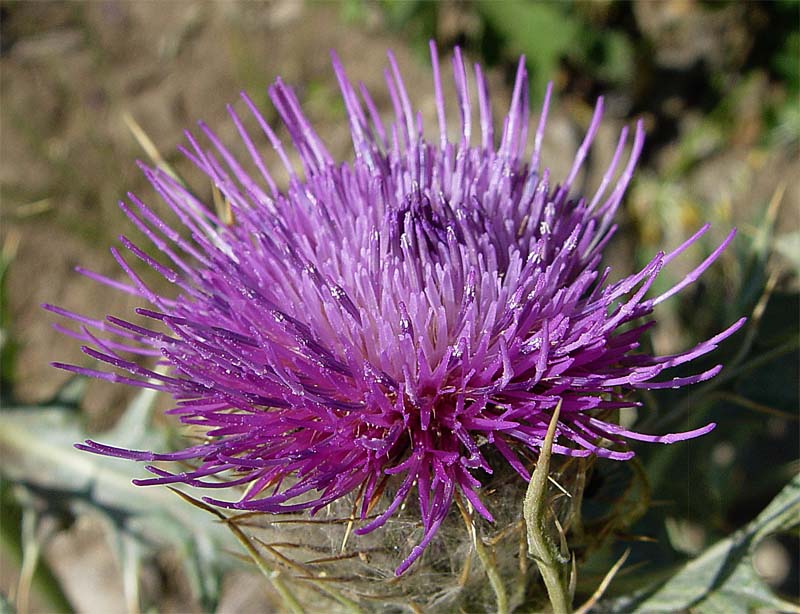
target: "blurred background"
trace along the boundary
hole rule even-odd
[[[650,484],[651,508],[585,563],[587,583],[596,584],[624,547],[631,546],[630,573],[615,580],[616,591],[674,569],[753,520],[798,470],[798,269],[800,265],[800,5],[796,2],[706,2],[686,0],[628,3],[601,0],[560,2],[379,1],[348,0],[341,2],[103,2],[0,2],[0,247],[3,421],[0,430],[2,456],[2,611],[83,611],[261,612],[275,597],[248,565],[238,563],[235,544],[219,548],[212,534],[197,535],[198,521],[173,494],[143,495],[126,484],[144,470],[73,455],[72,442],[100,433],[102,441],[169,441],[175,430],[171,422],[147,417],[166,402],[103,382],[75,382],[48,364],[54,360],[89,365],[77,342],[51,330],[53,319],[38,306],[45,301],[94,317],[130,312],[135,303],[72,272],[78,264],[113,277],[120,276],[107,248],[132,229],[115,204],[131,190],[152,204],[156,199],[133,162],[148,159],[150,145],[182,173],[192,174],[174,148],[201,118],[229,143],[236,141],[224,107],[245,90],[261,105],[274,127],[277,114],[266,106],[266,88],[278,75],[294,86],[313,124],[339,160],[350,156],[349,135],[328,54],[335,48],[353,80],[364,80],[384,113],[391,107],[382,83],[386,48],[396,53],[416,107],[432,118],[435,104],[426,42],[433,37],[444,56],[456,44],[487,69],[496,113],[507,102],[518,55],[526,54],[535,122],[547,81],[556,86],[543,157],[558,178],[568,169],[599,94],[605,97],[607,113],[586,178],[588,186],[610,155],[620,128],[642,117],[649,139],[620,216],[621,231],[608,257],[618,277],[630,273],[661,249],[674,248],[707,220],[714,229],[659,278],[662,289],[680,279],[736,225],[737,240],[697,284],[659,308],[652,344],[659,353],[679,350],[716,333],[744,314],[750,324],[708,359],[728,366],[711,384],[646,397],[638,426],[644,432],[668,432],[719,422],[713,434],[675,447],[636,446]],[[767,585],[787,597],[798,595],[798,533],[781,526],[759,542],[752,565]],[[149,510],[125,506],[144,496]]]

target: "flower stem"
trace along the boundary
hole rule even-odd
[[[475,550],[481,562],[495,596],[497,608],[497,614],[509,614],[510,610],[506,588],[501,576],[497,568],[495,554],[493,548],[487,548],[478,532],[473,515],[462,502],[460,497],[456,492],[455,501],[465,523],[467,530],[471,536]]]
[[[568,585],[569,556],[564,556],[550,537],[546,526],[548,479],[552,447],[561,407],[561,400],[558,401],[549,424],[546,436],[540,451],[539,458],[528,487],[523,506],[523,514],[526,522],[528,541],[528,551],[535,561],[545,584],[554,614],[571,614],[572,608]]]
[[[480,536],[476,532],[474,544],[476,551],[486,573],[491,586],[495,594],[497,609],[497,614],[509,614],[509,609],[507,593],[502,579],[497,568],[494,553],[485,546]]]
[[[305,614],[305,610],[296,597],[284,581],[283,576],[280,571],[271,567],[253,544],[250,539],[233,520],[204,502],[200,501],[173,487],[167,487],[173,492],[186,501],[199,508],[208,511],[222,521],[230,530],[247,552],[262,574],[280,596],[286,609],[293,614]]]

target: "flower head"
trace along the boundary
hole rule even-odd
[[[382,512],[357,530],[366,533],[383,525],[415,491],[425,536],[396,570],[401,574],[423,552],[459,493],[485,518],[493,517],[480,496],[481,478],[493,472],[485,452],[492,448],[525,479],[531,477],[518,452],[539,449],[555,406],[561,402],[556,454],[630,459],[624,439],[668,443],[702,435],[715,425],[684,433],[654,436],[629,431],[608,420],[610,410],[636,405],[628,393],[641,388],[677,387],[711,378],[720,366],[690,377],[659,379],[665,371],[708,352],[740,326],[741,322],[680,355],[654,356],[638,351],[640,336],[653,325],[652,308],[694,281],[733,239],[733,233],[699,266],[672,289],[656,297],[646,296],[659,271],[708,229],[706,225],[674,252],[657,254],[641,271],[612,283],[600,264],[603,249],[615,232],[613,220],[644,143],[641,122],[636,125],[631,152],[625,163],[626,129],[596,193],[583,198],[573,187],[601,121],[601,100],[567,178],[555,185],[539,159],[550,95],[548,90],[529,158],[525,156],[529,119],[524,61],[520,62],[511,102],[499,134],[495,134],[486,82],[478,65],[474,66],[475,99],[469,93],[467,68],[458,49],[453,54],[453,72],[459,113],[457,142],[451,141],[436,50],[431,46],[439,135],[426,138],[391,53],[386,82],[396,116],[386,127],[365,87],[354,88],[335,56],[333,64],[347,112],[355,156],[344,164],[334,160],[302,112],[294,92],[279,80],[268,90],[303,168],[299,174],[282,143],[247,96],[241,97],[262,133],[249,134],[233,107],[228,110],[250,160],[237,160],[206,125],[200,124],[206,145],[187,132],[186,156],[209,178],[226,203],[224,214],[214,211],[164,170],[142,166],[143,172],[191,237],[178,233],[133,194],[119,206],[156,249],[149,253],[122,236],[123,248],[174,285],[173,297],[157,295],[135,272],[121,250],[110,250],[131,281],[124,284],[84,270],[91,278],[150,303],[136,312],[156,322],[152,329],[114,316],[98,321],[51,306],[47,308],[82,325],[69,333],[88,343],[83,351],[114,369],[110,372],[57,363],[71,372],[168,392],[177,403],[170,413],[205,432],[204,442],[169,454],[120,449],[87,440],[79,449],[142,461],[190,461],[195,469],[174,474],[155,466],[142,484],[182,483],[205,488],[248,485],[239,501],[208,500],[223,507],[268,512],[316,511],[351,492],[358,498],[362,519],[375,504]],[[260,140],[274,147],[289,176],[288,188],[280,189],[262,160]],[[127,355],[158,355],[161,368],[145,369]]]

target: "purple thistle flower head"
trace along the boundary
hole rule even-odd
[[[458,48],[453,53],[453,72],[459,112],[457,142],[450,141],[436,48],[431,44],[438,129],[437,138],[427,138],[391,53],[386,78],[395,120],[385,126],[366,88],[352,86],[336,56],[333,62],[349,121],[355,155],[351,162],[335,162],[301,110],[295,93],[279,80],[268,90],[303,168],[299,174],[282,143],[245,93],[241,97],[262,132],[249,134],[233,107],[228,110],[256,172],[250,175],[207,126],[200,124],[206,145],[188,133],[184,154],[207,176],[225,200],[228,216],[219,215],[163,170],[142,166],[143,172],[189,233],[179,234],[133,194],[120,208],[156,249],[149,253],[122,236],[124,250],[110,250],[131,281],[125,284],[85,270],[81,272],[103,284],[137,296],[149,304],[136,312],[157,323],[151,328],[112,316],[97,321],[50,305],[46,308],[81,325],[68,333],[85,342],[84,353],[112,367],[112,372],[56,363],[58,367],[84,375],[168,392],[175,400],[174,416],[205,431],[205,442],[170,454],[120,449],[87,440],[79,449],[140,461],[189,461],[194,469],[174,474],[150,465],[153,477],[138,484],[182,483],[205,488],[247,485],[239,501],[207,500],[227,508],[275,513],[319,510],[351,492],[359,503],[362,520],[376,503],[382,512],[358,529],[361,534],[379,528],[416,492],[424,537],[396,570],[400,575],[419,557],[445,518],[457,492],[490,522],[493,515],[482,499],[480,478],[492,473],[486,450],[508,463],[527,481],[531,475],[518,454],[540,448],[554,407],[562,403],[555,453],[628,460],[624,439],[669,443],[706,434],[714,424],[689,432],[656,436],[629,431],[607,420],[610,410],[637,405],[628,398],[632,390],[685,386],[714,377],[720,366],[690,377],[663,379],[662,372],[709,352],[741,326],[743,320],[686,352],[658,357],[637,351],[654,307],[694,281],[728,245],[734,233],[680,283],[657,297],[646,296],[659,271],[708,230],[707,224],[675,251],[657,254],[641,271],[612,283],[599,262],[616,228],[613,221],[644,143],[641,121],[636,125],[630,154],[624,162],[628,131],[623,129],[611,163],[595,193],[584,198],[572,189],[602,120],[602,99],[565,180],[556,185],[539,159],[550,96],[548,89],[529,159],[525,155],[529,118],[525,64],[520,61],[511,102],[499,134],[495,133],[486,81],[479,65],[474,66],[475,99],[470,94],[468,71]],[[176,288],[172,298],[156,294],[129,265],[129,255],[142,260]],[[289,176],[288,188],[280,189],[259,154],[265,143],[275,149]],[[128,355],[158,355],[159,369],[143,368]]]

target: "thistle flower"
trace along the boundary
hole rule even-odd
[[[54,365],[75,373],[170,393],[177,405],[168,412],[205,432],[204,442],[170,454],[120,449],[92,441],[77,445],[81,450],[139,461],[188,461],[194,469],[174,473],[148,465],[154,477],[137,481],[138,485],[179,483],[206,488],[248,486],[239,501],[206,500],[226,508],[275,513],[319,510],[352,492],[358,502],[363,534],[381,527],[415,491],[424,536],[395,571],[400,575],[420,556],[447,515],[458,492],[487,521],[493,515],[481,495],[481,480],[493,471],[486,454],[492,448],[526,481],[531,474],[519,454],[540,448],[554,407],[562,402],[554,453],[624,460],[634,456],[624,440],[670,443],[707,434],[715,424],[679,434],[647,435],[625,429],[608,419],[613,410],[638,405],[629,395],[634,390],[684,386],[712,378],[721,366],[688,377],[660,379],[661,373],[705,354],[740,327],[742,320],[688,351],[664,357],[638,352],[640,338],[653,324],[652,309],[696,280],[731,242],[734,232],[679,284],[657,297],[646,297],[659,271],[708,230],[707,224],[671,253],[660,252],[640,271],[613,283],[600,264],[603,250],[615,232],[614,218],[643,146],[642,124],[637,122],[630,155],[622,165],[629,131],[623,129],[610,164],[593,196],[575,194],[574,185],[602,119],[601,99],[566,179],[555,185],[539,159],[551,92],[547,91],[529,159],[525,155],[529,117],[525,63],[520,61],[509,109],[496,136],[486,81],[479,65],[474,65],[478,126],[474,126],[466,65],[458,48],[453,53],[453,71],[459,114],[457,143],[450,140],[437,52],[431,45],[439,138],[426,136],[391,53],[386,79],[395,121],[386,127],[365,87],[354,88],[335,55],[333,65],[347,112],[355,156],[348,163],[335,161],[302,112],[294,91],[279,80],[268,90],[303,168],[299,174],[283,145],[246,93],[241,98],[263,134],[249,134],[234,108],[227,108],[257,174],[249,173],[206,125],[199,123],[207,146],[188,133],[184,155],[208,177],[227,205],[226,216],[214,211],[165,171],[141,165],[143,173],[191,236],[186,239],[133,194],[119,207],[152,244],[160,260],[122,236],[121,245],[176,287],[173,298],[159,295],[148,286],[116,247],[110,251],[130,280],[127,284],[81,269],[87,277],[150,303],[135,312],[156,322],[153,329],[113,316],[98,321],[51,305],[46,308],[79,324],[79,331],[61,329],[89,344],[82,351],[113,368],[112,372],[59,363]],[[263,161],[258,140],[267,141],[282,161],[290,180],[281,190]],[[158,355],[160,368],[145,368],[126,355]],[[364,521],[375,506],[381,513]]]

